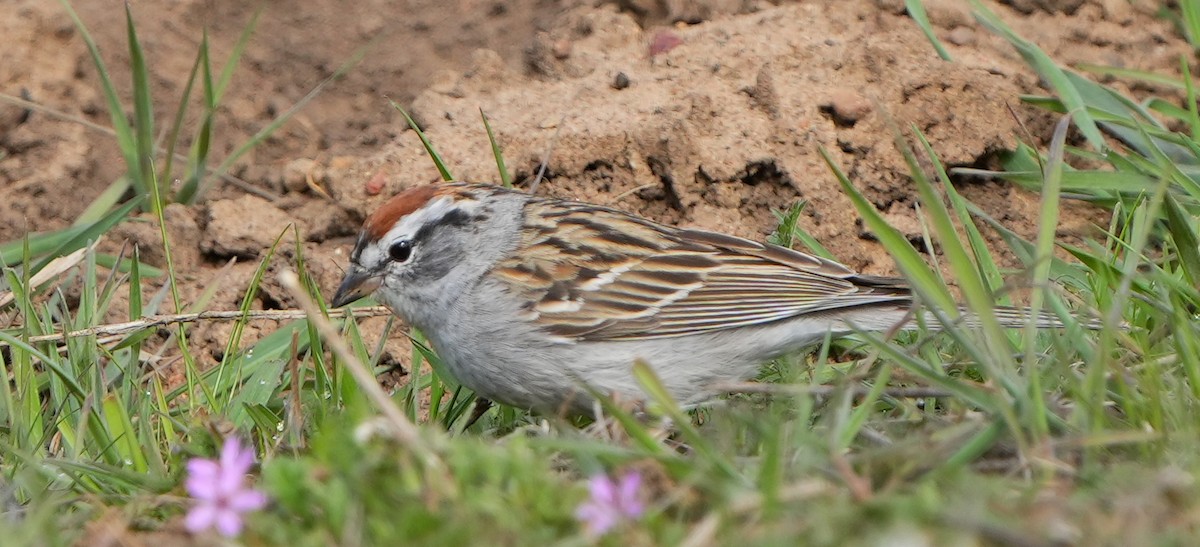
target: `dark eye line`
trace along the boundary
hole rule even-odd
[[[465,212],[459,209],[455,209],[448,212],[440,218],[426,224],[417,230],[413,237],[413,241],[422,241],[429,237],[433,231],[447,226],[467,226],[471,221],[471,217]]]

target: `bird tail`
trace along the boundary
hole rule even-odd
[[[1057,315],[1046,311],[1040,311],[1035,314],[1032,309],[1021,307],[997,306],[994,310],[994,315],[1002,327],[1015,329],[1024,328],[1032,322],[1037,329],[1059,329],[1064,328],[1068,325]],[[959,307],[960,323],[971,328],[979,327],[982,323],[976,313],[964,307]],[[1081,327],[1095,330],[1102,328],[1103,324],[1099,319],[1077,316],[1076,319]],[[926,321],[938,321],[934,313],[926,311]]]

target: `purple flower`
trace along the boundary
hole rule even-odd
[[[594,476],[589,482],[590,498],[576,509],[576,518],[584,523],[589,534],[600,536],[623,522],[635,520],[645,512],[645,506],[639,494],[642,479],[639,473],[630,471],[624,474],[616,481],[604,475]]]
[[[192,458],[187,463],[187,476],[185,487],[188,494],[197,501],[186,516],[185,527],[195,534],[214,527],[225,537],[234,537],[241,533],[243,525],[242,514],[260,509],[268,503],[265,494],[247,485],[247,474],[256,460],[253,447],[243,447],[239,439],[231,437],[223,444],[219,459]]]

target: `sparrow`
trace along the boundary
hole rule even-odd
[[[388,200],[365,220],[352,252],[349,268],[333,299],[336,308],[370,295],[427,336],[451,375],[479,396],[504,404],[537,411],[587,414],[593,407],[593,392],[638,401],[646,398],[633,374],[634,362],[646,362],[676,401],[691,407],[720,394],[713,386],[752,378],[762,363],[822,341],[827,335],[886,330],[912,323],[913,293],[903,279],[860,274],[839,263],[782,247],[714,232],[669,226],[606,206],[533,195],[488,184],[446,183],[414,187]],[[1003,307],[996,313],[1004,325],[1018,328],[1031,319],[1025,311]],[[1038,316],[1037,323],[1055,327],[1056,319]]]

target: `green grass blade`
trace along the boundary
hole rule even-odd
[[[908,14],[914,21],[930,42],[941,59],[947,61],[953,61],[952,57],[938,38],[935,33],[929,20],[921,0],[905,0],[905,4]]]
[[[940,278],[925,262],[904,236],[897,230],[886,222],[876,209],[854,186],[835,163],[823,146],[818,151],[835,176],[867,226],[890,252],[901,270],[927,302],[948,313],[956,313],[957,307],[954,300],[941,282]]]
[[[248,404],[244,406],[245,415],[248,417],[248,423],[252,423],[260,432],[276,432],[284,420],[264,404],[256,404],[250,405]]]
[[[0,244],[0,263],[7,265],[21,264],[27,248],[29,257],[37,257],[49,253],[62,246],[67,242],[82,233],[88,231],[89,226],[79,226],[51,232],[27,234],[25,238]]]
[[[1061,182],[1064,162],[1063,154],[1070,118],[1066,115],[1057,123],[1051,140],[1048,160],[1046,164],[1039,218],[1039,225],[1032,276],[1033,291],[1029,305],[1031,316],[1039,314],[1048,295],[1047,291],[1059,218]],[[1048,432],[1047,411],[1041,385],[1041,374],[1037,367],[1027,366],[1025,370],[1029,383],[1028,399],[1033,405],[1028,414],[1033,417],[1036,432],[1044,437]],[[1033,321],[1026,325],[1025,363],[1037,363],[1035,339],[1038,329]]]
[[[799,226],[799,219],[807,203],[803,200],[795,203],[786,211],[772,211],[779,223],[776,229],[768,236],[767,241],[772,244],[792,248],[798,240],[809,252],[826,259],[837,261],[836,257],[810,234]]]
[[[985,290],[990,294],[994,294],[1003,283],[1002,276],[981,232],[971,216],[966,201],[957,190],[949,177],[944,165],[937,156],[932,146],[923,133],[918,131],[916,135],[926,155],[932,162],[941,183],[941,187],[946,194],[956,218],[966,233],[969,246]],[[1000,304],[1008,304],[1008,298],[1003,298]]]
[[[950,472],[960,469],[981,457],[999,441],[1004,430],[1002,422],[994,422],[980,431],[964,444],[947,459],[946,464],[940,467],[939,472]]]
[[[643,361],[639,360],[633,364],[633,375],[642,388],[657,405],[658,409],[671,419],[675,428],[679,431],[680,435],[689,442],[696,453],[712,464],[715,469],[720,471],[728,477],[741,477],[727,456],[714,448],[710,440],[698,431],[692,424],[690,417],[685,414],[667,390],[651,367]]]
[[[1120,67],[1082,63],[1073,66],[1080,71],[1101,76],[1141,81],[1160,86],[1178,89],[1183,89],[1185,82],[1177,77],[1160,74],[1148,71]]]
[[[252,35],[262,11],[261,6],[243,28],[217,80],[213,79],[206,32],[199,51],[196,64],[200,67],[204,92],[205,111],[189,154],[189,171],[175,199],[182,203],[194,203],[206,191],[205,182],[209,176],[218,176],[226,171],[232,163],[272,133],[292,115],[286,113],[264,128],[235,151],[230,158],[212,173],[207,171],[214,116]]]
[[[1181,11],[1182,21],[1182,26],[1186,37],[1193,47],[1193,50],[1200,51],[1200,3],[1195,0],[1180,0],[1179,5]]]
[[[153,158],[155,137],[153,127],[154,116],[148,72],[143,50],[140,45],[132,16],[130,4],[126,2],[125,7],[128,46],[131,60],[130,65],[134,105],[134,119],[135,123],[134,138],[138,166],[133,176],[142,177],[139,186],[146,187],[155,183],[152,177],[153,167]]]
[[[1175,297],[1172,302],[1173,306],[1171,310],[1172,318],[1170,329],[1174,332],[1173,342],[1185,376],[1190,386],[1190,391],[1193,398],[1200,401],[1200,335],[1197,331],[1194,317],[1189,317],[1186,311],[1189,307],[1182,299]],[[1195,303],[1190,306],[1194,309]]]
[[[239,419],[244,419],[243,409],[240,405],[231,409],[229,405],[236,396],[235,392],[242,378],[253,375],[259,364],[269,357],[260,351],[256,355],[253,350],[243,353],[239,350],[248,319],[249,313],[260,291],[262,281],[283,239],[289,231],[294,231],[294,227],[290,225],[277,235],[271,246],[265,250],[259,264],[249,282],[239,308],[242,318],[234,322],[221,362],[215,367],[216,373],[211,385],[213,393],[225,398],[209,402],[218,410],[227,410],[238,415]],[[259,378],[261,384],[268,381],[279,382],[279,372],[267,378]],[[274,353],[287,349],[287,345],[276,347]],[[250,404],[265,402],[258,398],[246,402]],[[284,362],[279,362],[278,366],[281,373]]]
[[[178,139],[183,127],[184,121],[196,79],[199,72],[202,60],[207,57],[208,45],[208,36],[206,28],[202,33],[201,41],[180,98],[173,121],[170,127],[165,145],[165,155],[163,168],[159,178],[169,184],[173,181],[173,165]]]
[[[243,383],[234,378],[228,380],[228,404],[224,405],[228,419],[240,428],[245,428],[256,422],[253,415],[254,409],[265,408],[274,400],[283,386],[284,370],[289,358],[290,340],[282,336],[267,342],[256,344],[253,349],[242,355],[235,367],[245,379]],[[265,429],[270,435],[276,432],[272,429]],[[218,390],[221,386],[215,386],[214,391]]]
[[[126,163],[130,178],[138,195],[149,195],[149,189],[144,186],[145,178],[138,171],[140,165],[134,133],[126,118],[124,107],[122,106],[98,47],[87,28],[74,10],[69,0],[59,0],[80,33],[88,49],[93,65],[97,71],[119,148]]]
[[[994,313],[994,301],[970,255],[961,242],[949,211],[941,198],[925,175],[919,161],[898,131],[895,137],[897,146],[908,164],[923,204],[949,268],[953,272],[968,306],[982,330],[982,342],[987,351],[987,356],[980,355],[980,365],[1013,396],[1017,397],[1025,391],[1019,384],[1007,339]],[[933,292],[946,293],[945,288],[942,284],[918,287],[914,281],[914,287],[923,293]],[[958,318],[957,304],[952,308],[942,308],[949,318]],[[914,133],[920,133],[919,128],[913,127]],[[947,328],[954,330],[952,325],[946,324]]]
[[[480,115],[486,131],[496,163],[501,180],[502,185],[506,188],[512,188],[511,177],[506,166],[504,158],[491,126],[488,117],[480,107]]]
[[[56,380],[60,381],[75,401],[90,401],[89,393],[78,381],[75,374],[66,367],[60,359],[54,358],[6,332],[0,330],[0,341],[4,341],[11,347],[21,351],[38,360],[48,369],[53,372]],[[121,461],[118,454],[113,450],[108,440],[108,430],[95,411],[85,411],[87,420],[86,426],[92,436],[101,445],[101,451],[107,462],[114,463]],[[37,397],[30,397],[31,404],[39,404],[35,412],[40,413],[40,405]]]
[[[1182,119],[1186,119],[1190,128],[1190,133],[1192,141],[1200,141],[1200,109],[1197,105],[1197,95],[1190,68],[1190,66],[1186,57],[1181,56],[1180,62],[1181,66],[1181,72],[1184,76],[1183,81],[1185,86],[1187,117]],[[1196,0],[1188,0],[1187,3],[1196,4]],[[1200,10],[1200,6],[1193,9]]]
[[[620,423],[630,438],[633,444],[640,448],[647,454],[660,459],[670,457],[671,453],[665,448],[661,442],[652,435],[646,426],[630,413],[613,402],[611,398],[596,392],[590,392],[600,404],[605,413]]]
[[[209,175],[208,168],[213,122],[219,103],[212,74],[208,47],[202,47],[199,52],[200,78],[202,86],[204,103],[204,112],[189,151],[187,173],[174,198],[178,203],[193,204],[199,197],[205,177]]]
[[[943,371],[916,357],[901,347],[889,342],[877,333],[860,332],[859,334],[873,347],[880,351],[881,355],[893,361],[899,366],[934,386],[943,389],[973,406],[990,414],[1000,415],[1006,402],[1001,401],[995,396],[993,388],[946,375]]]
[[[886,363],[881,366],[870,383],[870,388],[865,396],[854,402],[856,406],[846,419],[841,421],[838,427],[833,428],[836,434],[834,450],[841,452],[849,450],[855,438],[859,436],[863,429],[876,412],[876,404],[887,387],[893,371],[891,363]],[[852,398],[847,392],[843,398],[849,404]]]
[[[1136,122],[1162,129],[1162,124],[1148,112],[1145,107],[1108,87],[1072,72],[1063,72],[1071,84],[1079,93],[1081,98],[1090,112],[1099,120]]]
[[[443,160],[426,135],[409,114],[399,105],[390,99],[388,99],[391,106],[401,113],[410,127],[418,136],[428,154],[434,163],[444,181],[450,181],[455,180]]]
[[[123,463],[139,473],[145,473],[148,468],[147,460],[139,442],[137,430],[131,420],[125,403],[113,393],[109,393],[104,399],[102,405],[104,415],[109,436],[114,442],[114,448],[121,457]]]
[[[260,5],[243,28],[229,55],[218,80],[213,95],[214,99],[219,102],[228,86],[250,40],[256,30],[258,21],[265,7],[264,5]]]
[[[126,259],[108,254],[96,254],[96,263],[115,272],[124,273],[129,273],[134,263],[132,259]],[[145,277],[162,277],[165,273],[160,269],[144,263],[138,263],[138,265],[141,275]]]
[[[130,186],[130,178],[126,175],[120,177],[103,190],[75,220],[72,224],[73,227],[83,226],[97,221],[116,206],[127,192]]]
[[[1063,191],[1099,193],[1104,192],[1117,192],[1133,196],[1153,190],[1158,181],[1154,177],[1124,170],[1110,171],[1081,171],[1069,170],[1069,166],[1064,165],[1060,183]],[[1043,174],[1039,171],[992,171],[968,168],[956,168],[951,171],[956,174],[986,177],[997,177],[1040,192]]]
[[[144,201],[145,197],[139,197],[132,200],[83,229],[74,233],[33,266],[32,271],[35,272],[40,270],[48,263],[55,258],[82,248],[91,242],[96,241],[118,223],[122,221],[137,207]]]
[[[1194,286],[1200,287],[1200,235],[1197,231],[1196,217],[1187,213],[1179,204],[1178,200],[1170,194],[1166,194],[1164,202],[1164,207],[1168,233],[1178,255],[1181,270],[1189,282]]]

